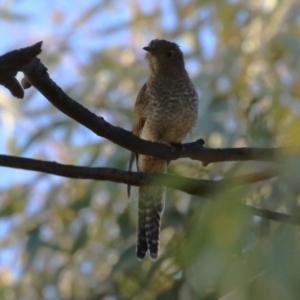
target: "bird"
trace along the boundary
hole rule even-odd
[[[145,140],[173,145],[180,145],[182,141],[196,124],[198,116],[198,96],[194,86],[185,68],[185,64],[183,54],[180,48],[176,43],[161,39],[154,39],[147,46],[143,48],[146,52],[146,56],[150,69],[150,74],[148,79],[139,92],[135,103],[132,130],[133,134]],[[151,259],[156,260],[158,256],[160,237],[161,217],[164,212],[166,187],[154,186],[139,186],[137,237],[136,253],[138,260],[143,260],[148,251]],[[168,161],[150,156],[136,154],[132,152],[129,164],[129,170],[130,172],[135,158],[137,160],[137,172],[166,173]],[[128,197],[130,197],[130,186],[128,186]]]

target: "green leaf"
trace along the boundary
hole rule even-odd
[[[85,223],[81,223],[80,229],[73,239],[73,241],[71,253],[74,253],[79,249],[83,248],[86,244],[88,240],[88,234],[87,227]]]
[[[28,240],[26,246],[27,257],[27,261],[23,269],[23,273],[26,273],[31,267],[37,255],[39,249],[42,243],[41,239],[40,241],[39,231],[39,227],[36,227],[27,233],[28,237]]]

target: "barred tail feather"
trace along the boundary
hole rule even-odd
[[[148,251],[150,252],[150,257],[155,260],[157,259],[159,247],[159,239],[161,220],[161,216],[163,212],[164,208],[164,200],[165,188],[161,187],[156,187],[150,186],[148,187],[140,187],[139,192],[138,219],[137,242],[137,248],[136,250],[137,258],[141,260],[143,259]]]
[[[146,232],[146,221],[145,210],[144,208],[145,206],[143,202],[139,200],[138,211],[138,220],[137,239],[137,243],[136,254],[138,259],[140,260],[144,259],[145,256],[148,250]]]

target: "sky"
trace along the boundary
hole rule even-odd
[[[50,76],[65,90],[71,85],[85,81],[84,74],[79,72],[77,66],[89,61],[91,53],[118,45],[127,49],[130,43],[135,55],[144,56],[142,49],[155,36],[151,36],[151,27],[147,32],[142,28],[136,31],[134,43],[132,33],[126,24],[134,18],[133,11],[137,14],[141,11],[146,14],[152,12],[156,3],[160,3],[163,13],[161,24],[153,24],[153,27],[162,26],[167,32],[172,30],[176,25],[177,20],[173,9],[173,0],[129,0],[125,1],[111,0],[89,0],[85,1],[49,0],[38,1],[30,0],[0,0],[0,55],[12,50],[28,46],[43,40],[43,60],[52,59],[62,42],[65,36],[68,36],[70,50],[66,49],[62,58],[55,68],[49,67]],[[42,116],[38,119],[32,120],[25,112],[22,105],[24,100],[13,98],[4,87],[0,87],[0,154],[12,155],[14,148],[11,142],[12,138],[16,136],[19,143],[24,144],[29,135],[40,127],[47,127],[51,122],[48,116]],[[24,249],[24,241],[7,247],[1,247],[1,243],[8,237],[11,228],[21,225],[23,220],[18,217],[0,218],[0,281],[1,279],[1,271],[6,268],[11,269],[14,279],[18,279],[22,274],[22,266],[17,259]],[[39,175],[35,172],[0,167],[0,197],[1,191],[10,186],[34,179]],[[213,29],[208,25],[204,23],[197,33],[203,49],[203,58],[208,60],[213,57],[217,43]],[[26,212],[30,217],[39,212],[41,200],[34,194],[37,190],[33,188],[32,193],[33,197],[28,200],[29,204],[26,208]],[[43,108],[48,102],[39,93],[35,93],[26,108]],[[76,143],[83,143],[88,139],[97,143],[98,137],[83,128],[76,137]],[[185,54],[190,52],[189,33],[187,29],[186,38],[176,40]],[[190,75],[193,71],[199,69],[199,61],[190,60],[185,64]],[[46,186],[50,182],[62,180],[58,176],[47,175],[40,183]],[[198,19],[205,19],[210,12],[203,7],[200,12],[192,12]],[[236,19],[237,23],[242,22],[248,17],[246,10],[241,10]],[[33,157],[37,150],[33,147],[26,152],[26,157]],[[25,97],[33,93],[34,89],[25,90]],[[233,3],[240,2],[238,0],[226,0],[222,2]],[[192,23],[192,18],[186,20],[186,28]],[[55,131],[57,142],[60,138],[59,131]],[[96,7],[105,2],[109,3],[99,9]],[[124,29],[118,30],[113,29],[121,24]],[[267,0],[263,3],[276,3],[275,0]],[[60,141],[55,147],[60,147],[64,141]],[[106,29],[110,29],[110,34],[105,34]],[[233,130],[236,124],[229,124]],[[0,198],[0,208],[4,200]],[[51,300],[51,289],[48,293]],[[183,4],[189,0],[181,0]],[[132,7],[136,2],[137,8]],[[64,163],[63,159],[57,162]],[[17,77],[21,79],[21,73]]]
[[[74,49],[72,53],[66,52],[59,66],[55,70],[50,70],[52,78],[58,82],[61,87],[71,85],[69,73],[72,72],[74,82],[85,79],[76,71],[77,60],[83,63],[88,61],[90,53],[106,47],[107,48],[116,44],[126,47],[130,39],[130,32],[125,25],[123,30],[119,30],[103,37],[101,35],[105,30],[130,21],[132,17],[131,12],[128,8],[130,1],[112,1],[113,5],[107,5],[98,11],[95,10],[95,5],[103,2],[94,0],[73,2],[65,0],[38,1],[28,0],[17,1],[7,0],[0,0],[0,41],[0,55],[12,50],[28,46],[40,41],[44,41],[43,48],[50,53],[56,50],[60,40],[67,34],[70,39],[70,47]],[[13,98],[4,87],[0,87],[0,153],[10,155],[11,149],[10,141],[12,136],[18,135],[18,139],[21,143],[26,141],[27,135],[38,126],[47,126],[49,121],[46,116],[37,121],[38,123],[32,124],[31,120],[21,111],[22,100]],[[0,168],[0,189],[34,178],[34,172],[5,168]],[[17,277],[21,274],[20,266],[16,264],[15,257],[21,249],[17,247],[7,247],[0,250],[0,268],[6,266],[13,270],[13,274]],[[212,29],[204,25],[199,33],[200,39],[203,43],[204,55],[209,59],[214,51],[216,42]],[[167,31],[176,26],[176,18],[172,9],[172,0],[160,1],[163,12],[162,25]],[[11,226],[15,226],[18,221],[9,219],[0,219],[0,241],[7,235]],[[144,1],[138,0],[138,8],[145,13],[150,13],[154,8],[152,0]],[[44,103],[40,95],[36,92],[30,105],[36,107],[43,107]],[[149,43],[140,31],[140,38],[142,45],[137,45],[138,54],[143,56],[141,48]],[[191,73],[196,66],[194,61],[188,61],[187,70]],[[79,21],[82,12],[86,12],[89,22]],[[189,51],[189,45],[182,42],[181,47],[184,53]],[[32,203],[28,209],[35,213],[39,208]],[[28,158],[34,152],[34,148],[25,154]],[[203,18],[207,13],[204,8],[199,17]],[[21,79],[21,73],[17,77]],[[25,94],[30,92],[25,90]]]
[[[43,48],[50,52],[56,48],[55,41],[63,38],[67,33],[70,37],[72,53],[66,52],[60,64],[55,70],[51,70],[51,77],[59,82],[60,86],[67,86],[71,84],[71,80],[78,81],[84,80],[76,68],[77,60],[84,62],[88,60],[91,52],[117,44],[126,47],[130,38],[130,33],[127,27],[102,38],[98,36],[107,28],[112,28],[118,24],[129,22],[132,17],[127,1],[113,1],[114,5],[105,7],[94,14],[93,9],[100,1],[93,0],[76,2],[76,6],[70,9],[70,1],[38,1],[26,0],[20,1],[2,0],[2,16],[8,11],[17,19],[13,21],[0,18],[0,40],[5,42],[0,43],[0,54],[12,50],[34,44],[39,41],[44,41]],[[20,110],[21,100],[12,98],[6,88],[0,88],[0,120],[1,124],[0,131],[0,153],[9,154],[8,146],[11,135],[15,135],[21,133],[15,127],[18,120],[18,126],[25,132],[35,129],[35,125]],[[212,55],[216,42],[213,33],[209,27],[203,26],[199,34],[204,46],[204,51],[208,59]],[[172,1],[166,0],[160,2],[164,13],[162,23],[166,31],[176,25],[176,20],[172,6]],[[6,169],[5,176],[0,182],[0,188],[24,178],[25,171]],[[152,1],[140,1],[139,9],[148,14],[154,9]],[[84,11],[91,21],[85,23],[81,22],[79,27],[77,22]],[[37,94],[36,100],[30,103],[35,107],[42,107],[44,103]],[[190,73],[197,67],[195,61],[187,61],[187,68]],[[188,52],[188,44],[182,42],[181,47],[184,52]],[[47,124],[48,118],[38,120],[40,126]],[[199,17],[203,18],[207,13],[203,8]],[[27,138],[23,133],[18,139],[22,142],[22,138]],[[143,55],[142,50],[138,50],[139,55]],[[72,71],[73,77],[68,76]],[[17,78],[22,78],[20,73]]]

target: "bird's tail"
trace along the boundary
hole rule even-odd
[[[150,257],[155,260],[157,259],[160,239],[159,236],[160,234],[161,218],[164,208],[165,187],[147,186],[139,187],[138,221],[137,238],[137,243],[136,254],[138,259],[141,260],[143,259],[148,251],[150,252]]]

